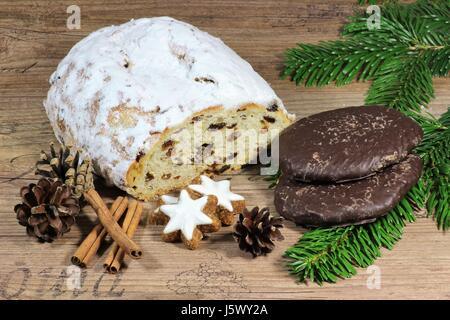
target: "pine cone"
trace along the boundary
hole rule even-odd
[[[21,188],[20,193],[23,203],[19,204],[14,207],[19,224],[26,227],[27,233],[31,236],[35,236],[42,241],[50,242],[68,232],[75,221],[75,216],[80,212],[79,200],[71,194],[71,188],[64,184],[59,180],[53,181],[52,179],[42,178],[35,184],[33,183]]]
[[[279,241],[284,239],[279,229],[283,227],[282,223],[283,219],[282,217],[275,218],[270,216],[269,208],[258,209],[260,208],[256,207],[249,211],[246,208],[243,213],[239,215],[239,219],[235,226],[235,232],[232,234],[239,244],[239,248],[244,251],[252,253],[254,257],[261,255],[265,255],[273,250],[274,246],[273,240],[277,240]]]
[[[41,150],[40,159],[36,164],[36,173],[45,177],[52,178],[59,178],[63,183],[72,188],[72,194],[79,199],[85,191],[93,187],[93,177],[92,168],[90,160],[86,159],[80,163],[80,155],[79,151],[74,152],[71,147],[65,146],[60,147],[59,152],[56,152],[53,143],[50,143],[50,153]]]

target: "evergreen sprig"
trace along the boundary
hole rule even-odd
[[[281,176],[281,170],[278,170],[276,174],[268,176],[264,179],[266,181],[270,182],[270,183],[268,187],[269,189],[273,189],[278,183]]]
[[[387,215],[371,223],[363,225],[329,228],[318,228],[304,234],[297,244],[287,250],[285,255],[294,261],[289,263],[290,272],[297,276],[300,281],[310,280],[319,284],[323,282],[335,282],[340,278],[348,278],[356,274],[356,267],[368,267],[381,255],[380,247],[391,249],[401,237],[406,222],[411,222],[415,220],[414,210],[423,206],[423,190],[419,185],[410,190],[407,196]]]
[[[375,79],[374,79],[367,94],[365,102],[369,105],[374,104],[381,104],[405,112],[411,110],[420,111],[422,105],[427,105],[434,96],[434,91],[432,83],[432,75],[431,71],[423,60],[416,56],[409,56],[387,61],[379,68]]]
[[[355,267],[368,268],[381,254],[380,248],[392,249],[401,238],[406,223],[415,221],[414,211],[423,209],[428,208],[430,195],[435,193],[434,189],[444,188],[444,185],[430,185],[425,174],[419,181],[397,205],[385,216],[380,218],[373,222],[360,225],[353,225],[345,227],[317,228],[305,233],[295,245],[286,250],[285,255],[291,260],[288,264],[291,273],[297,276],[300,281],[310,280],[319,284],[326,282],[335,282],[341,278],[349,278],[356,274]],[[422,143],[417,150],[423,159],[425,152],[420,149],[428,143]],[[445,211],[441,210],[439,214],[435,214],[436,219],[440,219],[440,215]],[[448,177],[447,173],[447,206],[448,204]],[[443,193],[439,195],[444,198]]]
[[[357,13],[344,28],[342,34],[342,40],[330,41],[323,41],[316,45],[299,43],[297,47],[287,50],[285,56],[285,68],[281,77],[290,76],[297,85],[302,84],[306,86],[323,86],[333,82],[338,86],[347,84],[355,80],[362,81],[375,79],[389,71],[395,70],[394,76],[399,74],[403,65],[409,62],[422,70],[424,68],[420,62],[428,68],[433,75],[446,76],[450,70],[450,46],[449,39],[450,17],[450,6],[448,1],[420,1],[414,4],[406,5],[395,3],[389,3],[381,7],[380,29],[369,29],[367,25],[367,17]],[[431,83],[427,83],[428,77],[419,80],[430,90]]]
[[[446,230],[450,227],[450,208],[449,204],[450,200],[450,108],[441,116],[439,120],[429,119],[427,123],[422,125],[422,127],[428,126],[427,130],[424,130],[424,136],[423,143],[417,148],[417,152],[421,155],[424,165],[423,178],[426,184],[427,194],[427,198],[426,205],[428,214],[433,216],[437,223],[438,228]]]
[[[423,158],[424,168],[422,176],[418,183],[398,205],[384,217],[368,224],[344,227],[318,228],[305,233],[294,246],[286,250],[286,256],[290,259],[289,268],[301,281],[334,282],[341,278],[348,278],[356,273],[355,267],[368,267],[379,256],[382,246],[390,250],[401,237],[405,223],[414,221],[414,210],[425,208],[436,221],[439,228],[446,230],[450,227],[450,209],[449,205],[450,183],[450,109],[437,120],[423,109],[434,96],[432,76],[447,77],[450,70],[450,43],[449,39],[450,17],[450,2],[443,0],[420,0],[411,4],[401,4],[395,1],[390,1],[381,6],[381,20],[380,29],[369,30],[367,26],[368,16],[361,12],[355,14],[343,29],[341,40],[321,42],[315,45],[302,44],[286,51],[285,68],[282,77],[290,77],[297,85],[320,86],[329,84],[344,85],[354,81],[372,81],[366,97],[366,104],[381,104],[399,110],[419,123],[424,131],[424,139],[415,151]],[[365,3],[374,4],[373,0],[359,0],[360,4]],[[278,181],[278,175],[273,177],[272,185]]]

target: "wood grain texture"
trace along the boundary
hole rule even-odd
[[[450,237],[437,230],[433,221],[423,217],[413,224],[407,226],[404,237],[392,251],[383,250],[383,257],[375,262],[381,273],[381,289],[368,289],[366,284],[369,276],[362,268],[354,278],[331,285],[299,284],[288,274],[282,255],[284,250],[295,242],[304,230],[288,223],[284,231],[285,239],[270,256],[254,259],[239,251],[230,234],[232,228],[224,228],[204,241],[199,249],[193,252],[185,249],[182,244],[162,243],[159,237],[162,226],[144,226],[138,229],[135,239],[144,249],[144,257],[139,261],[128,261],[128,266],[116,276],[102,273],[102,258],[97,258],[93,267],[81,272],[81,289],[71,289],[67,285],[76,269],[70,268],[70,256],[95,222],[95,213],[87,206],[71,232],[53,244],[40,244],[27,237],[24,229],[17,224],[12,207],[19,201],[18,188],[34,180],[33,165],[39,153],[54,137],[42,105],[48,89],[48,79],[58,63],[75,43],[91,32],[101,27],[125,22],[132,18],[168,15],[191,23],[221,38],[270,82],[290,111],[301,117],[324,110],[361,104],[368,85],[363,83],[343,87],[307,88],[295,87],[291,82],[279,79],[283,50],[300,42],[313,42],[336,38],[346,16],[352,13],[355,1],[232,0],[148,1],[123,1],[74,0],[68,1],[0,1],[0,236],[2,243],[0,250],[0,299],[133,299],[239,298],[254,299],[346,299],[359,298],[390,299],[407,298],[450,299]],[[232,178],[233,189],[246,197],[249,206],[268,206],[273,210],[273,195],[256,171],[249,170]],[[449,80],[435,79],[436,99],[429,105],[433,114],[441,114],[450,103]],[[66,29],[66,7],[75,3],[81,7],[81,30]],[[121,191],[100,186],[99,191],[109,203]],[[154,204],[147,203],[147,213]]]

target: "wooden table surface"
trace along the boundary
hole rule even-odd
[[[390,299],[407,298],[450,299],[450,236],[438,231],[431,219],[419,217],[416,223],[407,226],[403,238],[392,251],[383,250],[383,256],[375,262],[381,275],[381,289],[368,289],[367,282],[370,275],[366,269],[359,269],[356,277],[320,287],[314,284],[300,284],[288,274],[282,254],[287,247],[295,243],[304,230],[288,222],[284,231],[285,241],[278,243],[274,252],[268,256],[254,259],[239,251],[230,234],[231,228],[222,228],[221,232],[212,235],[195,251],[186,250],[183,245],[162,243],[159,236],[162,226],[143,226],[138,229],[136,240],[144,249],[144,259],[130,262],[117,276],[102,273],[102,258],[96,259],[92,267],[82,271],[82,289],[70,290],[66,283],[71,279],[70,256],[95,222],[95,214],[89,207],[85,208],[71,232],[52,244],[41,244],[26,236],[24,228],[18,225],[12,206],[19,202],[19,188],[35,180],[33,165],[39,153],[54,137],[42,105],[48,89],[48,79],[58,63],[75,43],[91,32],[101,27],[125,22],[133,18],[168,15],[188,22],[221,38],[270,82],[289,110],[299,117],[330,109],[362,104],[368,85],[354,84],[344,87],[302,88],[278,77],[282,62],[283,51],[299,42],[313,42],[337,38],[339,29],[353,10],[355,1],[279,0],[242,0],[130,1],[123,1],[72,0],[68,1],[0,1],[0,240],[0,299],[187,299],[241,299],[353,299]],[[245,196],[249,206],[268,206],[273,210],[273,192],[267,189],[267,183],[250,171],[232,177],[234,191]],[[433,114],[441,114],[450,103],[449,80],[435,79],[436,98],[430,105]],[[81,29],[71,30],[66,28],[67,6],[77,4],[81,10]],[[102,188],[100,192],[109,203],[118,190]],[[145,205],[149,211],[153,204],[149,203]]]

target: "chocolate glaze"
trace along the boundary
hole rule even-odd
[[[421,159],[415,155],[409,155],[406,159],[385,169],[381,172],[360,180],[337,184],[333,183],[325,184],[310,184],[294,182],[283,175],[275,191],[275,206],[279,214],[287,219],[295,222],[300,225],[321,227],[365,223],[388,213],[407,193],[417,182],[420,176],[422,168]]]
[[[317,181],[330,182],[341,182],[364,178],[382,170],[388,166],[402,161],[421,140],[423,135],[422,130],[415,121],[395,110],[382,106],[364,106],[360,107],[350,107],[319,113],[298,121],[283,131],[280,137],[280,165],[283,173],[303,182]]]

